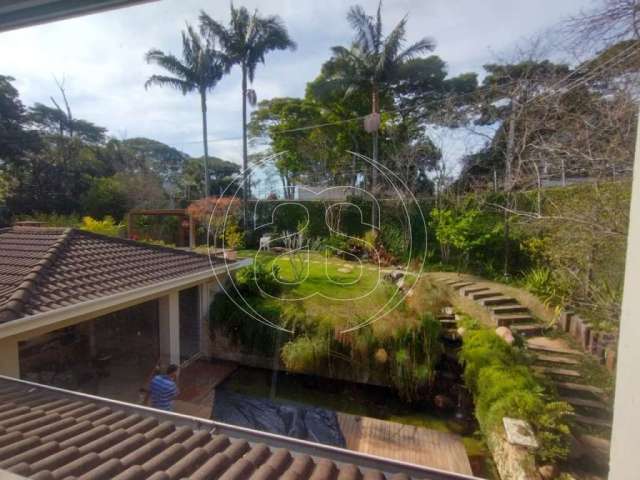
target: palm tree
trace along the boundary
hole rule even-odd
[[[383,35],[381,11],[382,4],[380,0],[375,18],[366,14],[363,8],[358,5],[350,7],[347,17],[348,21],[355,32],[355,38],[350,48],[338,46],[332,48],[333,57],[324,68],[329,77],[345,90],[345,95],[349,95],[357,90],[365,89],[371,92],[371,110],[372,116],[379,114],[380,100],[380,90],[398,80],[399,74],[404,63],[421,54],[435,49],[435,42],[429,38],[424,38],[405,48],[407,15],[402,19],[387,36]],[[378,163],[378,128],[376,124],[373,133],[373,162]],[[373,166],[370,189],[374,191],[376,180],[376,168]]]
[[[223,26],[203,11],[200,13],[201,32],[209,38],[218,41],[228,60],[227,71],[235,65],[241,66],[242,80],[242,126],[243,148],[243,213],[246,226],[247,219],[246,214],[247,209],[248,187],[247,177],[248,169],[247,136],[247,100],[253,106],[256,102],[256,92],[247,88],[247,79],[253,84],[257,64],[265,62],[264,56],[273,50],[295,49],[296,45],[289,36],[286,26],[278,16],[261,17],[256,9],[252,14],[244,7],[235,8],[231,3],[231,16],[228,28]]]
[[[186,30],[182,31],[182,42],[183,46],[182,59],[157,49],[149,50],[145,57],[146,61],[160,66],[173,75],[152,75],[145,83],[145,90],[153,85],[171,87],[185,94],[193,92],[199,92],[201,101],[202,127],[204,154],[204,197],[209,196],[209,162],[207,136],[207,93],[213,90],[225,72],[226,62],[223,54],[214,48],[214,43],[209,39],[204,39],[188,24]]]

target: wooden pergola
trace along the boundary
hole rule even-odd
[[[189,242],[189,248],[194,249],[196,246],[195,231],[195,223],[192,216],[184,209],[135,209],[128,212],[127,216],[128,238],[132,238],[133,232],[132,224],[133,225],[132,220],[137,216],[175,216],[182,220],[188,220]],[[180,230],[180,235],[181,243],[184,243],[184,235],[182,227]]]

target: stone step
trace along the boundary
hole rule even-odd
[[[484,299],[480,300],[478,303],[485,306],[495,306],[516,305],[520,305],[514,298],[504,296],[500,296],[500,297]]]
[[[588,393],[593,395],[597,397],[605,397],[605,391],[598,387],[592,385],[588,385],[569,382],[562,382],[558,381],[560,382],[555,382],[556,387],[563,390],[584,393]]]
[[[492,306],[490,308],[494,314],[506,314],[525,313],[529,313],[529,309],[523,306],[519,305],[508,305],[504,306],[500,305]]]
[[[517,333],[523,336],[530,336],[539,335],[543,332],[544,328],[543,324],[537,323],[525,323],[521,324],[513,324],[509,327],[513,333]]]
[[[449,285],[455,290],[459,290],[465,287],[470,286],[476,284],[473,282],[457,282]]]
[[[439,314],[437,317],[437,319],[441,321],[446,320],[455,320],[455,315],[453,314]]]
[[[575,422],[581,424],[585,425],[592,426],[607,428],[611,428],[611,421],[594,417],[576,414],[575,413],[574,418]]]
[[[441,337],[450,340],[456,340],[460,339],[460,335],[458,334],[457,329],[453,328],[455,329],[443,329],[440,334]]]
[[[567,365],[579,365],[580,363],[578,360],[572,357],[567,357],[558,355],[542,354],[536,354],[536,361],[548,363],[553,363]]]
[[[533,369],[537,372],[552,376],[561,377],[581,378],[582,375],[578,371],[570,369],[559,368],[542,366],[534,366]]]
[[[450,328],[457,327],[457,323],[455,319],[451,320],[447,319],[442,320],[441,318],[440,322],[443,327],[448,327]]]
[[[478,300],[480,300],[492,298],[505,297],[502,293],[494,291],[483,291],[485,292],[473,293],[467,296],[477,301]]]
[[[498,326],[511,326],[512,324],[525,323],[532,323],[536,320],[530,315],[526,314],[502,314],[498,315],[492,315]]]
[[[590,408],[603,410],[608,411],[610,410],[609,406],[603,402],[599,400],[592,400],[578,397],[574,397],[560,396],[560,400],[568,403],[573,406]]]
[[[484,292],[489,290],[489,287],[484,287],[472,286],[468,288],[463,288],[459,290],[465,294],[467,296],[473,293],[477,293]]]
[[[582,354],[577,351],[551,347],[538,345],[527,342],[527,348],[535,352],[543,352],[553,354],[571,356],[577,356]]]

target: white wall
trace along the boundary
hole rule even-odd
[[[637,443],[640,432],[640,374],[638,370],[640,366],[640,186],[640,127],[637,134],[630,218],[625,275],[625,280],[620,329],[612,438],[610,480],[625,480],[640,479],[640,448]]]

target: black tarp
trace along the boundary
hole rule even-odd
[[[320,408],[298,404],[277,402],[264,398],[251,397],[220,389],[216,391],[213,412],[213,419],[222,422],[253,429],[315,442],[345,448],[345,442],[335,412]]]

